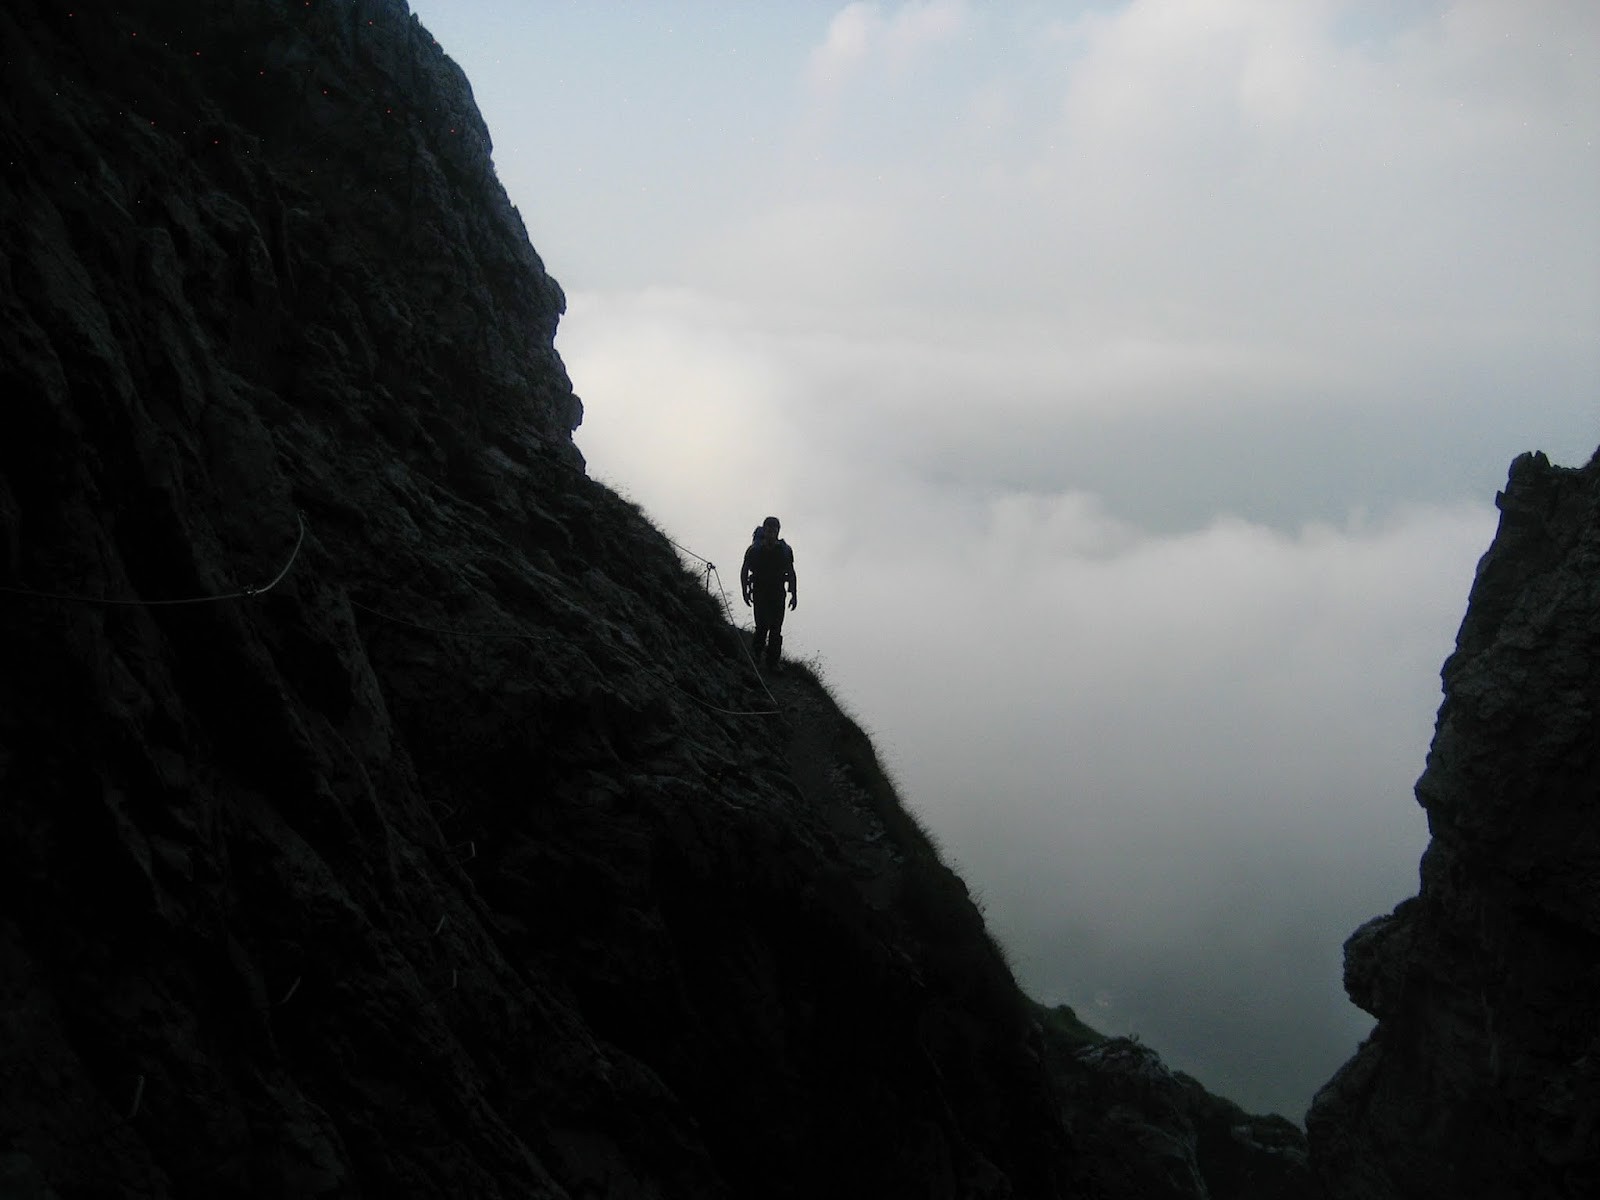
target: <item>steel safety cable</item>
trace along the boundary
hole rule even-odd
[[[262,595],[276,587],[287,574],[296,561],[305,537],[305,525],[302,515],[296,512],[298,535],[293,549],[287,561],[270,582],[260,586],[246,586],[239,591],[190,597],[165,599],[120,599],[54,592],[0,585],[0,592],[15,595],[67,603],[77,603],[119,607],[151,607],[193,605],[251,598]]]

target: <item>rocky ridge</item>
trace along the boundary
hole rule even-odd
[[[0,9],[0,339],[0,1192],[8,1196],[1135,1197],[1272,1196],[1304,1173],[1293,1127],[1240,1114],[1139,1052],[1092,1037],[1026,1003],[964,888],[901,804],[862,733],[804,670],[765,690],[717,602],[640,512],[588,478],[570,436],[583,411],[552,345],[563,303],[492,171],[489,139],[463,76],[399,0],[142,0],[74,5],[18,0]]]
[[[1345,946],[1345,985],[1352,1000],[1379,1019],[1372,1036],[1317,1097],[1307,1120],[1315,1165],[1332,1196],[1354,1200],[1449,1197],[1453,1200],[1552,1200],[1600,1195],[1600,457],[1580,469],[1554,467],[1541,453],[1518,458],[1499,497],[1500,529],[1480,564],[1454,652],[1443,668],[1444,698],[1417,798],[1427,811],[1432,838],[1422,862],[1420,894],[1357,930]]]

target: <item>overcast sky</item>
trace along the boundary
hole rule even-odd
[[[776,513],[796,554],[801,603],[785,631],[794,656],[815,657],[985,907],[1031,994],[1072,1004],[1104,1032],[1133,1032],[1225,1096],[1296,1119],[1371,1024],[1342,994],[1341,942],[1356,925],[1413,893],[1427,827],[1410,794],[1430,740],[1439,682],[1510,459],[1528,449],[1580,466],[1600,439],[1600,6],[1587,0],[1122,0],[1118,2],[411,0],[423,21],[467,72],[493,136],[499,174],[570,303],[557,345],[588,411],[577,437],[593,474],[639,502],[671,536],[734,573],[752,526]]]

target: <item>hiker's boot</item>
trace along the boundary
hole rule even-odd
[[[781,654],[782,638],[778,633],[774,632],[770,635],[767,650],[767,665],[769,670],[775,674],[782,672]]]

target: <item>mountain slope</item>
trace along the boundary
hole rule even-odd
[[[562,302],[489,169],[487,139],[463,79],[400,4],[148,4],[67,11],[48,3],[6,10],[6,138],[21,167],[5,181],[6,416],[0,457],[7,594],[4,698],[6,1122],[13,1171],[72,1195],[140,1188],[152,1195],[818,1195],[842,1175],[866,1194],[975,1194],[986,1179],[1046,1195],[1061,1149],[1014,995],[944,978],[928,947],[960,955],[982,928],[930,929],[913,882],[892,887],[893,913],[864,904],[823,823],[790,782],[780,718],[739,716],[763,699],[719,612],[640,514],[585,478],[569,435],[581,411],[550,344]],[[171,606],[79,602],[62,593],[108,600],[233,598]]]
[[[398,0],[143,0],[75,5],[19,0],[0,9],[0,130],[8,161],[0,192],[0,1193],[10,1196],[1026,1197],[1135,1195],[1075,1142],[1099,1120],[1075,1098],[1105,1056],[1054,1041],[1021,995],[968,896],[884,778],[867,739],[803,669],[765,691],[719,605],[640,512],[588,478],[570,436],[583,411],[552,345],[563,302],[498,183],[466,80]],[[1199,1163],[1174,1195],[1255,1195]]]

